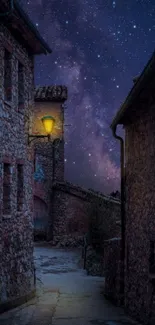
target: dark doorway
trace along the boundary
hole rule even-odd
[[[34,239],[35,241],[42,240],[46,240],[47,235],[48,217],[48,211],[46,203],[43,200],[36,196],[34,196]]]

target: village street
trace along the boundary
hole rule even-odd
[[[104,298],[102,293],[103,289],[104,278],[98,277],[87,276],[80,263],[81,251],[75,250],[52,248],[47,244],[36,244],[34,253],[36,266],[37,286],[37,297],[26,304],[15,309],[0,315],[0,325],[127,325],[138,324],[126,316],[120,308],[114,306]]]

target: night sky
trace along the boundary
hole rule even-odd
[[[119,143],[113,137],[109,126],[114,116],[127,95],[133,84],[132,78],[140,74],[153,52],[155,44],[155,0],[35,0],[24,0],[20,2],[38,29],[53,51],[51,55],[36,58],[35,81],[37,85],[65,84],[68,88],[69,96],[65,113],[65,123],[73,126],[66,127],[65,136],[65,176],[67,180],[87,188],[91,188],[106,193],[120,189],[119,150]]]

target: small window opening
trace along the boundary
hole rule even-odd
[[[19,61],[18,64],[18,108],[19,110],[23,109],[24,101],[24,67]]]
[[[11,101],[12,97],[12,80],[11,73],[12,75],[11,62],[11,53],[7,50],[5,48],[4,59],[4,99],[7,101]]]
[[[17,211],[21,211],[23,207],[24,193],[24,185],[23,187],[24,183],[23,170],[23,165],[19,164],[17,166]]]

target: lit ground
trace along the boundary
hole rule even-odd
[[[79,262],[81,251],[75,250],[54,249],[46,244],[37,244],[35,248],[34,255],[36,264],[37,284],[37,297],[26,304],[13,310],[0,315],[0,325],[127,325],[138,324],[127,317],[120,308],[114,306],[103,297],[102,290],[104,278],[87,276]]]

